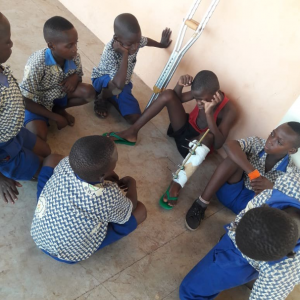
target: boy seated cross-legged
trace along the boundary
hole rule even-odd
[[[42,251],[58,261],[73,264],[88,258],[95,252],[127,235],[136,229],[146,218],[147,213],[144,205],[138,201],[136,183],[132,177],[127,176],[119,180],[114,171],[118,158],[117,148],[111,140],[101,136],[87,136],[76,141],[71,150],[69,157],[64,158],[53,170],[54,165],[46,162],[40,173],[38,180],[38,202],[31,228],[31,234],[36,244]],[[126,195],[121,192],[123,188]]]
[[[13,43],[11,39],[10,23],[4,15],[0,13],[0,199],[8,203],[14,204],[19,193],[17,187],[23,186],[16,180],[31,180],[39,174],[43,159],[51,153],[49,145],[44,141],[25,128],[23,127],[25,111],[25,108],[22,95],[17,81],[13,76],[9,67],[2,65],[8,60],[12,53],[12,49]]]
[[[140,129],[154,117],[165,107],[167,108],[170,120],[170,124],[167,134],[174,138],[179,152],[184,158],[189,152],[188,147],[190,139],[195,139],[204,134],[207,129],[211,129],[205,137],[197,154],[199,166],[211,149],[218,149],[222,147],[236,118],[236,109],[223,92],[221,92],[219,82],[217,77],[212,71],[203,70],[197,74],[194,79],[189,75],[181,76],[174,90],[167,90],[161,93],[155,101],[144,112],[140,118],[128,129],[124,131],[116,133],[112,132],[103,134],[113,139],[117,143],[132,145],[136,144],[138,133]],[[179,173],[179,178],[172,181],[169,186],[166,192],[160,199],[160,205],[166,209],[171,209],[176,203],[180,191],[187,181],[187,175]],[[193,100],[195,99],[197,104],[192,112],[188,114],[184,111],[183,103]],[[183,87],[191,86],[191,91],[183,93]],[[193,172],[189,172],[189,177],[191,176]]]
[[[221,203],[237,214],[246,207],[247,203],[256,195],[266,189],[272,189],[276,179],[288,172],[297,173],[299,171],[292,161],[290,154],[295,154],[300,146],[300,123],[296,122],[289,122],[281,125],[272,131],[267,140],[257,137],[250,137],[246,139],[229,141],[223,146],[228,156],[222,163],[218,166],[204,190],[202,194],[196,199],[186,215],[186,224],[188,229],[193,230],[198,228],[204,216],[206,208],[215,193]]]
[[[94,110],[96,115],[100,118],[106,118],[108,113],[108,101],[113,104],[128,123],[132,124],[140,117],[141,113],[138,101],[132,94],[132,84],[131,79],[137,59],[136,59],[139,49],[145,46],[161,48],[168,48],[171,42],[170,38],[171,32],[167,27],[162,33],[162,37],[160,43],[142,36],[140,26],[137,19],[131,14],[125,13],[116,17],[114,21],[114,35],[112,40],[105,46],[99,65],[93,69],[92,76],[92,80],[94,88],[99,94],[95,101]]]
[[[48,47],[32,54],[28,60],[25,67],[23,80],[20,85],[21,91],[24,97],[26,108],[24,125],[32,132],[44,140],[47,140],[48,124],[49,119],[56,122],[58,129],[62,129],[68,125],[73,126],[75,121],[74,117],[66,112],[66,108],[82,105],[95,98],[96,93],[91,84],[82,83],[82,68],[80,56],[77,52],[78,35],[76,30],[72,24],[67,20],[59,16],[55,16],[46,21],[43,29],[44,37]]]

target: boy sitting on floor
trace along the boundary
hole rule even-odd
[[[277,179],[273,188],[265,190],[249,202],[247,206],[227,228],[228,231],[214,248],[190,271],[181,284],[179,292],[181,300],[210,300],[216,298],[221,291],[235,287],[256,279],[249,300],[256,300],[268,299],[277,300],[284,300],[296,285],[300,283],[300,173],[287,173]]]
[[[86,104],[88,100],[93,100],[95,97],[95,91],[91,85],[82,83],[82,68],[80,56],[77,52],[78,35],[76,30],[72,24],[67,20],[59,16],[55,16],[46,21],[43,29],[44,37],[48,47],[32,54],[28,60],[25,67],[23,80],[20,86],[25,102],[26,107],[24,124],[30,131],[34,133],[42,139],[46,141],[48,128],[48,119],[52,120],[56,122],[58,129],[62,129],[68,125],[73,126],[75,121],[74,117],[67,113],[65,109],[71,107]]]
[[[286,172],[300,172],[293,163],[290,154],[295,154],[300,146],[300,123],[296,122],[289,122],[281,125],[272,131],[267,140],[257,137],[251,137],[237,141],[229,141],[223,146],[228,156],[218,167],[215,171],[202,194],[195,201],[189,210],[186,215],[186,224],[188,229],[193,230],[198,228],[204,216],[207,205],[215,193],[220,202],[237,214],[246,207],[247,203],[257,194],[266,189],[272,189],[274,184],[275,180]]]
[[[73,145],[69,157],[62,160],[54,170],[50,165],[42,168],[38,181],[38,202],[31,228],[31,234],[38,247],[46,254],[59,261],[71,264],[87,259],[95,252],[127,235],[136,229],[146,218],[146,208],[137,198],[136,181],[128,176],[119,180],[114,172],[118,158],[117,148],[111,140],[101,136],[88,136],[80,139]],[[120,189],[127,192],[125,197]],[[110,180],[118,182],[109,182],[105,180]]]
[[[197,150],[201,151],[199,159],[200,163],[204,160],[210,149],[218,149],[222,147],[236,118],[236,111],[234,106],[220,89],[219,81],[216,75],[212,71],[203,70],[197,74],[194,79],[189,75],[181,76],[174,90],[169,90],[162,92],[159,96],[130,128],[116,134],[114,132],[103,134],[113,139],[116,143],[131,145],[135,145],[139,130],[154,117],[165,107],[168,111],[170,123],[167,134],[175,139],[178,150],[184,158],[190,152],[187,148],[190,139],[194,139],[204,134],[208,129],[210,130],[202,142],[202,146]],[[160,199],[160,205],[166,209],[171,209],[176,203],[180,191],[187,181],[187,175],[183,181],[179,175],[179,180],[173,180],[166,192]],[[197,104],[192,112],[188,114],[184,111],[183,103],[193,100],[195,99]],[[191,91],[184,93],[182,91],[184,86],[191,86]]]
[[[14,204],[17,199],[18,192],[17,187],[23,186],[15,180],[30,180],[37,176],[42,165],[42,161],[44,157],[48,156],[51,152],[50,148],[47,143],[23,127],[25,109],[23,99],[17,81],[13,76],[9,68],[2,65],[11,57],[13,43],[11,40],[10,23],[4,15],[0,13],[0,198],[6,202]]]
[[[107,101],[111,102],[129,124],[133,124],[140,116],[141,112],[138,102],[132,94],[132,86],[131,79],[136,62],[137,54],[140,48],[147,46],[161,48],[168,48],[171,42],[170,39],[171,31],[167,27],[162,33],[162,37],[160,43],[148,38],[141,36],[141,31],[140,26],[137,20],[132,14],[125,13],[116,17],[114,24],[114,34],[113,38],[105,47],[98,67],[94,68],[92,74],[93,85],[96,91],[100,93],[95,102],[94,110],[96,115],[101,118],[106,118],[108,113],[107,109],[108,105]]]

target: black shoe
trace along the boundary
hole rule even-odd
[[[204,208],[199,204],[195,201],[191,207],[188,211],[186,215],[186,219],[185,223],[188,229],[192,231],[196,230],[199,226],[201,222],[202,218],[203,220],[204,218],[206,208]]]

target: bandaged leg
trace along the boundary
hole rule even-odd
[[[186,183],[191,176],[193,175],[197,168],[205,159],[205,158],[210,151],[210,149],[206,146],[202,144],[201,145],[197,145],[198,141],[194,141],[189,143],[189,147],[191,148],[190,152],[191,151],[185,159],[180,167],[180,171],[175,173],[174,178],[173,176],[173,181],[177,183],[183,188]]]

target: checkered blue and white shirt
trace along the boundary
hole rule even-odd
[[[105,47],[100,60],[98,67],[93,68],[92,78],[98,78],[104,75],[109,75],[112,80],[119,69],[121,64],[122,58],[122,54],[118,53],[113,49],[113,45],[114,39],[112,39]],[[125,84],[128,84],[131,80],[135,65],[137,60],[136,59],[139,49],[147,45],[148,41],[146,37],[142,37],[140,41],[139,47],[136,53],[128,56],[128,66]]]
[[[250,300],[285,300],[289,293],[293,290],[294,286],[300,283],[300,239],[295,249],[296,255],[294,258],[286,258],[277,262],[270,262],[256,261],[248,257],[243,255],[254,268],[259,272],[259,276],[255,283],[251,293]],[[246,207],[236,218],[234,222],[230,224],[228,234],[235,244],[235,229],[237,225],[246,212],[250,209],[261,206],[267,202],[271,206],[272,195],[275,189],[276,190],[294,199],[299,209],[300,207],[300,173],[287,173],[284,175],[279,177],[276,181],[274,186],[274,190],[265,190],[251,200]]]
[[[265,177],[273,183],[275,183],[276,179],[287,172],[299,172],[299,170],[292,161],[291,156],[287,155],[278,162],[276,164],[269,172],[265,172],[265,164],[267,156],[267,152],[265,154],[264,147],[266,143],[266,140],[258,137],[249,137],[247,138],[238,140],[242,149],[246,154],[249,161],[260,173],[261,175]],[[252,189],[248,175],[244,171],[243,180],[244,178],[245,187],[250,190]]]
[[[8,66],[4,67],[0,66],[3,70],[3,73],[0,73],[0,143],[6,142],[15,137],[20,131],[23,125],[25,112],[25,108],[22,95],[20,91],[19,86],[16,79],[14,78],[10,69]]]
[[[61,161],[55,169],[53,174],[43,189],[38,201],[33,220],[31,230],[31,234],[38,247],[61,259],[69,261],[79,261],[87,259],[98,249],[106,235],[107,231],[108,223],[112,222],[122,224],[128,221],[131,216],[132,210],[132,202],[124,196],[116,183],[109,182],[105,182],[103,187],[90,184],[79,179],[73,171],[69,163],[68,157]]]
[[[25,66],[23,79],[20,85],[21,91],[24,97],[30,99],[39,104],[45,106],[48,110],[52,110],[54,100],[62,98],[66,96],[66,92],[64,92],[62,86],[60,85],[63,80],[75,73],[82,77],[83,75],[81,61],[79,53],[73,60],[65,60],[64,70],[57,64],[49,48],[46,48],[35,52],[30,56]]]

